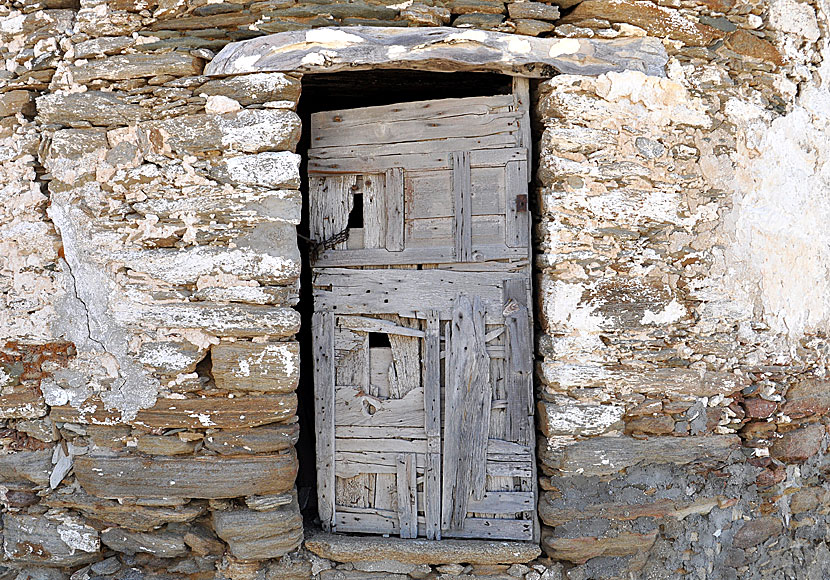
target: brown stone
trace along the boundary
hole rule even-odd
[[[693,514],[707,514],[715,507],[719,506],[723,501],[723,497],[702,498],[689,502],[670,500],[660,500],[639,504],[603,503],[585,506],[577,510],[570,508],[567,502],[559,498],[554,494],[548,492],[541,494],[538,507],[538,513],[541,520],[549,526],[558,526],[576,519],[587,519],[598,518],[622,521],[631,521],[642,517],[657,518],[673,517],[677,519],[681,519]]]
[[[516,34],[531,36],[537,36],[554,30],[555,26],[551,23],[532,19],[514,19],[512,21],[516,28],[515,29]]]
[[[629,556],[649,550],[656,540],[657,531],[645,534],[622,532],[616,536],[599,538],[595,537],[565,538],[554,538],[550,536],[542,537],[542,547],[551,559],[568,561],[577,564],[581,564],[592,558],[601,556],[610,557],[618,557]]]
[[[164,455],[169,456],[176,455],[191,454],[195,449],[196,443],[192,441],[185,441],[174,435],[169,436],[151,435],[142,435],[138,438],[137,445],[137,449],[143,453],[151,455]]]
[[[271,425],[248,429],[233,430],[225,429],[210,434],[205,437],[205,447],[220,454],[227,455],[255,453],[267,453],[291,448],[296,444],[299,434],[299,428],[298,423],[284,425]]]
[[[107,524],[138,531],[149,531],[167,523],[179,523],[190,522],[204,513],[206,507],[197,503],[188,504],[178,507],[155,507],[141,506],[131,502],[102,499],[88,495],[81,490],[68,494],[52,494],[43,501],[49,507],[78,510],[90,519],[97,520]]]
[[[204,556],[210,554],[222,554],[225,550],[225,544],[219,540],[211,530],[201,525],[192,525],[182,539],[197,556]]]
[[[505,11],[505,3],[498,0],[450,0],[444,4],[450,9],[452,14],[471,14],[475,13],[492,14],[503,14]]]
[[[52,448],[35,451],[21,451],[0,455],[0,483],[28,481],[38,485],[45,485],[49,483],[49,479],[52,468]]]
[[[34,98],[34,93],[30,91],[20,90],[13,90],[0,95],[0,117],[12,116],[20,113],[27,116],[31,116],[35,113]]]
[[[46,415],[47,409],[43,398],[40,391],[37,387],[29,386],[21,386],[13,389],[0,396],[0,419],[35,419]]]
[[[263,560],[280,557],[299,546],[303,539],[303,522],[296,499],[290,503],[270,511],[259,511],[247,509],[237,509],[213,512],[213,524],[218,536],[228,543],[231,552],[235,557],[245,560]]]
[[[585,0],[575,7],[572,12],[562,19],[560,23],[573,23],[592,18],[600,18],[616,23],[627,23],[643,29],[651,36],[678,40],[689,46],[707,46],[722,36],[722,32],[714,28],[696,23],[682,15],[680,12],[648,2],[633,0]]]
[[[76,458],[74,470],[76,478],[86,492],[97,497],[110,498],[133,497],[160,498],[201,498],[212,499],[285,493],[294,485],[297,469],[296,453],[292,450],[278,454],[250,456],[238,456],[162,457],[146,458],[126,456],[110,457],[83,456]]]
[[[306,540],[305,547],[318,556],[340,562],[375,562],[389,560],[411,564],[430,564],[434,565],[459,563],[472,564],[505,564],[530,562],[539,556],[540,550],[538,544],[526,542],[445,539],[438,542],[421,539],[410,539],[374,537],[361,537],[326,534],[321,533],[312,536]]]
[[[758,398],[754,398],[750,399],[747,399],[743,402],[743,406],[748,417],[762,419],[770,417],[777,410],[777,403]]]
[[[91,60],[84,64],[70,66],[69,70],[75,83],[86,84],[96,79],[111,80],[124,80],[144,77],[148,78],[166,74],[178,77],[200,75],[205,62],[200,58],[192,56],[186,53],[174,51],[160,54],[132,54],[112,56],[103,59]]]
[[[185,555],[188,551],[181,535],[170,531],[139,532],[117,528],[108,528],[101,533],[101,542],[117,552],[132,555],[139,553],[148,553],[160,558],[173,558]]]
[[[640,433],[657,435],[660,434],[668,434],[673,432],[675,423],[673,417],[666,415],[659,415],[657,416],[644,416],[638,417],[626,422],[625,432],[628,434],[633,433]]]
[[[15,563],[38,564],[60,567],[69,567],[82,565],[100,559],[100,544],[97,531],[78,520],[66,521],[38,516],[4,513],[3,518],[3,548],[6,558]],[[64,537],[72,544],[65,542]]]
[[[779,534],[783,531],[783,525],[780,519],[776,517],[764,517],[748,521],[738,530],[733,538],[733,546],[739,548],[748,548],[756,546],[762,543],[774,535]]]
[[[756,477],[756,484],[760,487],[768,487],[782,482],[786,477],[786,470],[784,466],[780,465],[772,465],[771,467],[763,469]]]
[[[470,13],[458,16],[453,22],[453,26],[469,28],[476,28],[486,30],[493,30],[500,26],[504,21],[504,16],[500,14]]]
[[[789,506],[791,514],[797,514],[812,511],[819,507],[827,493],[823,488],[802,488],[790,496]]]
[[[824,415],[830,412],[830,381],[811,379],[800,382],[789,389],[786,394],[786,403],[783,410],[784,414],[794,418],[799,418],[811,415]]]
[[[779,66],[783,64],[783,58],[779,51],[769,42],[756,36],[750,32],[743,29],[738,29],[728,34],[725,39],[725,45],[730,49],[740,54],[768,62]]]
[[[295,342],[256,343],[244,341],[224,342],[211,347],[212,372],[218,388],[230,390],[273,392],[274,393],[289,393],[295,390],[299,381],[299,344]]]
[[[510,17],[553,21],[558,20],[560,16],[560,12],[557,6],[540,2],[526,1],[524,2],[511,2],[508,6],[508,12]]]
[[[824,425],[814,424],[797,430],[786,432],[775,442],[770,451],[771,456],[785,463],[799,463],[805,461],[817,453],[821,447],[826,431]]]

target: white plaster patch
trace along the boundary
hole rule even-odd
[[[239,102],[231,98],[221,95],[213,95],[207,97],[205,105],[205,112],[209,114],[214,114],[231,113],[243,109]]]
[[[487,39],[487,33],[481,30],[469,30],[462,32],[448,35],[445,40],[447,42],[471,41],[476,42],[485,42]]]
[[[686,308],[679,302],[675,299],[674,299],[661,311],[656,313],[649,310],[645,311],[640,323],[644,325],[650,324],[657,325],[667,325],[682,319],[688,314]]]
[[[820,32],[814,8],[808,2],[799,2],[795,0],[774,0],[769,3],[769,24],[770,28],[786,33],[800,35],[812,42],[816,42],[820,37]]]
[[[60,518],[62,523],[57,526],[57,530],[62,542],[68,546],[73,554],[78,550],[89,553],[99,552],[101,545],[97,531],[93,528],[70,516],[66,515]]]
[[[548,56],[552,58],[564,55],[576,54],[580,49],[581,44],[579,40],[574,38],[567,38],[558,41],[552,44],[549,50]]]
[[[509,39],[508,46],[508,50],[513,53],[518,54],[529,54],[532,49],[530,42],[527,40],[513,37]]]
[[[340,30],[335,30],[328,28],[315,28],[307,31],[305,37],[306,42],[322,45],[328,48],[344,48],[356,44],[363,43],[364,39],[359,36]]]

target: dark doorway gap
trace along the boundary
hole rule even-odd
[[[301,510],[307,524],[317,524],[316,467],[314,412],[313,360],[311,325],[313,310],[312,274],[311,270],[307,166],[307,153],[310,143],[310,120],[313,113],[322,111],[385,105],[403,102],[507,94],[512,93],[512,79],[508,76],[491,73],[450,73],[392,70],[373,70],[321,74],[304,76],[302,80],[302,95],[297,110],[302,122],[302,132],[297,151],[302,157],[300,168],[303,203],[301,223],[297,229],[302,261],[298,309],[301,315],[301,326],[298,336],[301,352],[301,374],[298,390],[298,418],[300,426],[300,435],[297,447],[299,462],[297,485]]]

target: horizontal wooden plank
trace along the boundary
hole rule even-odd
[[[414,439],[426,439],[425,431],[423,427],[368,427],[345,425],[340,425],[335,427],[335,435],[339,438],[356,438],[361,439],[382,438],[399,438],[411,440]]]
[[[327,268],[316,270],[314,280],[315,308],[331,310],[339,314],[388,313],[410,318],[424,318],[427,311],[432,310],[438,311],[444,319],[448,318],[453,300],[460,291],[480,298],[490,317],[499,318],[503,308],[501,287],[503,278],[508,279],[522,274],[505,274],[496,278],[489,274],[480,272],[460,272],[445,270],[397,270],[393,269],[363,270]]]
[[[452,187],[452,173],[448,171],[427,171],[423,172],[407,171],[406,178],[406,219],[449,217],[454,215],[453,199],[449,194]],[[473,216],[505,213],[505,170],[500,167],[471,168],[471,208]]]
[[[409,392],[401,399],[388,398],[384,399],[368,395],[361,391],[359,387],[337,386],[335,390],[335,425],[373,427],[419,427],[423,430],[424,420],[424,407],[423,388],[416,388]]]
[[[299,344],[295,342],[259,343],[238,341],[233,343],[223,342],[211,348],[212,373],[218,389],[287,393],[295,390],[299,381]]]
[[[406,219],[406,242],[408,248],[429,248],[453,246],[455,237],[455,222],[453,217],[440,217],[442,218]],[[505,245],[505,215],[485,215],[471,216],[471,234],[472,252],[476,251],[478,247],[484,245],[488,246]]]
[[[535,500],[533,492],[485,492],[482,499],[478,500],[471,498],[468,503],[468,511],[475,513],[492,513],[496,514],[535,511]]]
[[[446,170],[452,168],[452,152],[440,151],[432,151],[428,153],[397,155],[371,155],[347,158],[319,159],[309,156],[308,169],[309,175],[326,174],[359,174],[383,172],[390,168],[403,167],[408,171],[419,170]],[[502,167],[511,161],[527,160],[527,151],[523,148],[506,148],[504,149],[482,149],[470,151],[470,167]]]
[[[192,399],[158,399],[153,407],[139,410],[135,418],[127,423],[150,428],[217,428],[228,429],[252,427],[285,421],[295,415],[298,400],[294,393],[279,395],[229,398],[225,397],[216,397]],[[100,401],[88,400],[79,408],[68,406],[55,406],[51,408],[50,417],[54,422],[61,422],[100,425],[123,423],[120,412],[108,411]]]
[[[292,489],[297,471],[296,453],[292,450],[277,454],[249,456],[158,457],[148,458],[136,456],[102,457],[86,455],[75,458],[74,474],[84,490],[91,495],[104,498],[134,497],[151,498],[204,498],[209,499],[285,493]]]
[[[464,524],[462,530],[442,530],[443,537],[462,538],[529,540],[533,540],[533,520],[521,520],[490,518],[468,518],[464,519]]]
[[[417,337],[421,338],[424,337],[424,332],[418,329],[401,326],[385,320],[373,318],[357,316],[339,316],[336,323],[338,327],[364,332],[378,332],[388,334]]]
[[[336,452],[359,452],[367,450],[384,452],[389,453],[426,453],[427,449],[427,443],[425,439],[414,440],[394,439],[371,439],[349,438],[336,438],[335,443],[335,448]]]
[[[470,137],[458,137],[418,142],[388,143],[383,145],[383,154],[388,155],[397,155],[427,153],[438,151],[453,151],[483,149],[499,149],[523,146],[517,143],[517,132],[504,132],[489,135]],[[340,158],[359,157],[369,157],[378,152],[378,145],[344,145],[346,146],[316,147],[309,150],[309,157],[320,160]]]
[[[339,250],[328,250],[322,253],[315,263],[315,267],[329,267],[385,265],[434,264],[451,264],[456,261],[453,247],[440,247],[436,248],[408,248],[399,252],[391,252],[381,249]],[[476,262],[471,262],[469,268],[474,268],[473,264],[480,264],[478,270],[483,271],[492,263],[487,260],[496,260],[526,258],[529,254],[529,248],[510,248],[501,243],[497,245],[478,245],[473,248],[473,258]]]

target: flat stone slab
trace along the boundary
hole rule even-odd
[[[352,536],[318,533],[308,538],[305,543],[306,548],[318,556],[340,562],[379,562],[389,560],[410,564],[501,564],[524,563],[534,560],[542,553],[538,544],[526,542],[478,540],[437,540],[389,538],[369,536]]]
[[[284,32],[229,44],[210,62],[205,71],[207,76],[221,76],[262,72],[284,72],[315,73],[384,68],[441,71],[489,71],[534,78],[550,77],[560,73],[595,76],[613,71],[636,70],[651,75],[664,76],[668,57],[661,40],[650,37],[611,39],[540,38],[480,30],[462,30],[450,27],[408,28],[359,26],[355,27],[333,27]]]

